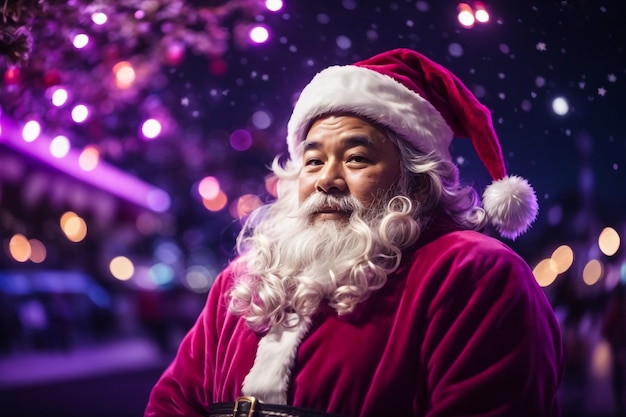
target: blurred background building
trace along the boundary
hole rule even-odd
[[[265,181],[273,156],[285,152],[286,123],[299,92],[316,72],[332,64],[348,64],[394,47],[414,48],[454,71],[492,112],[509,170],[530,179],[540,200],[540,216],[530,232],[509,244],[529,263],[561,321],[568,365],[561,393],[565,416],[610,416],[618,414],[619,380],[615,380],[618,350],[605,324],[608,310],[626,283],[626,260],[622,242],[626,232],[626,130],[625,126],[626,34],[621,0],[470,1],[430,0],[367,1],[363,0],[148,0],[100,1],[6,0],[0,11],[0,414],[10,416],[140,416],[151,388],[202,307],[212,281],[233,255],[234,240],[247,214],[274,197],[272,184]],[[468,141],[456,140],[452,152],[464,178],[474,178],[480,190],[491,181]],[[610,313],[619,330],[626,327],[624,315]]]

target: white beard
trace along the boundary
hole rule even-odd
[[[231,292],[232,297],[230,308],[235,313],[244,315],[253,328],[266,329],[284,321],[287,313],[294,312],[300,317],[307,317],[314,313],[323,299],[328,299],[330,304],[341,314],[349,313],[373,291],[386,284],[387,275],[395,270],[399,264],[402,250],[407,244],[406,233],[395,233],[396,229],[406,229],[407,223],[415,223],[408,208],[382,236],[380,230],[381,217],[389,212],[383,207],[382,199],[372,207],[366,208],[353,197],[335,197],[315,193],[291,215],[284,214],[287,209],[276,203],[274,211],[266,214],[256,228],[255,232],[244,244],[244,252],[238,262],[238,282]],[[346,221],[328,220],[312,223],[311,215],[324,205],[352,213]],[[417,239],[418,232],[411,234],[410,243]],[[394,241],[396,235],[402,236],[398,242]]]

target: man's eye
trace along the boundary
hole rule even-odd
[[[313,158],[312,158],[305,160],[305,165],[308,166],[313,166],[320,165],[322,164],[321,160]]]
[[[369,159],[361,155],[353,155],[348,158],[348,162],[362,163],[366,163],[369,162]]]

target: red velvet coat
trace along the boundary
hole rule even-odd
[[[312,326],[297,350],[288,385],[287,404],[323,410],[348,417],[417,416],[558,416],[557,390],[563,373],[563,359],[559,327],[550,305],[525,262],[501,242],[476,232],[454,231],[428,240],[407,257],[399,271],[389,278],[387,285],[358,306],[354,314],[339,318],[330,307],[324,305],[313,319]],[[178,354],[151,392],[145,416],[204,416],[214,402],[232,401],[242,394],[243,381],[253,365],[261,335],[250,330],[239,317],[228,313],[224,293],[233,283],[228,267],[218,278],[209,294],[206,306],[194,326],[181,343]]]

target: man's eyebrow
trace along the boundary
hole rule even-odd
[[[374,145],[371,139],[366,136],[358,135],[346,138],[342,140],[344,146],[351,148],[351,147],[364,146],[368,148],[373,148]],[[317,141],[313,141],[305,140],[303,143],[303,151],[305,152],[309,150],[319,149],[321,143]]]

